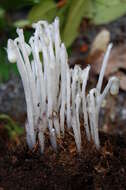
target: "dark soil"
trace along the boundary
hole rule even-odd
[[[121,190],[126,189],[126,136],[119,136],[109,135],[102,133],[100,134],[101,144],[101,150],[96,150],[94,145],[90,143],[90,145],[84,138],[83,140],[82,151],[81,155],[77,154],[72,134],[66,133],[65,139],[63,139],[58,142],[59,149],[56,154],[52,149],[47,139],[45,152],[42,156],[39,152],[37,146],[33,151],[29,151],[25,143],[25,139],[21,140],[22,143],[19,145],[13,146],[8,143],[7,139],[0,139],[0,190],[65,190],[80,190],[84,189],[109,190]],[[5,137],[5,132],[0,131],[2,133],[1,137]]]

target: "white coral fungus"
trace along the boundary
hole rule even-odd
[[[83,69],[76,65],[73,69],[69,69],[67,52],[64,44],[61,42],[59,28],[59,20],[57,17],[54,22],[51,24],[45,21],[40,21],[32,25],[35,30],[34,34],[30,38],[29,43],[25,42],[23,31],[22,29],[17,29],[18,37],[14,40],[9,39],[7,48],[8,58],[11,63],[16,62],[22,81],[24,89],[27,107],[27,119],[26,126],[27,142],[30,149],[32,149],[36,143],[36,139],[38,138],[41,150],[42,153],[44,150],[45,133],[48,129],[50,136],[50,141],[54,149],[57,150],[57,137],[59,138],[65,135],[65,129],[68,129],[72,128],[78,152],[81,152],[81,136],[80,119],[83,119],[85,132],[88,140],[93,140],[98,149],[100,146],[98,128],[98,120],[101,103],[110,89],[111,94],[117,94],[119,86],[119,82],[116,77],[112,77],[101,94],[101,90],[104,74],[106,67],[112,44],[109,45],[106,53],[103,62],[97,86],[89,91],[88,95],[86,95],[86,88],[89,74],[90,66]]]

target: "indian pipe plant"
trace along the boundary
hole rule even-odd
[[[23,31],[22,29],[17,29],[18,37],[13,40],[9,38],[7,48],[8,58],[11,63],[17,63],[17,67],[21,77],[23,85],[27,107],[27,122],[25,123],[27,143],[31,150],[36,144],[36,139],[38,139],[42,154],[44,152],[45,132],[49,130],[51,146],[57,151],[57,138],[65,137],[65,130],[69,130],[72,128],[77,149],[78,152],[81,152],[81,134],[80,119],[83,120],[83,125],[88,141],[93,140],[98,150],[100,146],[98,124],[100,107],[109,90],[112,95],[117,95],[119,88],[119,80],[115,77],[111,77],[103,91],[101,92],[103,79],[109,56],[110,52],[112,48],[112,44],[109,44],[106,52],[104,58],[98,81],[96,87],[92,89],[86,95],[86,88],[90,69],[90,65],[83,69],[76,65],[73,69],[68,66],[68,55],[64,43],[61,42],[59,28],[59,20],[57,17],[52,24],[42,20],[32,25],[34,29],[34,34],[30,38],[28,43],[25,42]]]

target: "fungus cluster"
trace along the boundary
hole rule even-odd
[[[78,65],[73,68],[69,68],[67,52],[64,44],[61,42],[59,28],[59,21],[57,17],[51,25],[45,21],[40,21],[32,25],[35,30],[34,34],[30,38],[28,43],[25,42],[23,31],[22,29],[17,29],[18,36],[15,40],[9,39],[8,41],[7,52],[9,61],[13,63],[17,62],[17,67],[21,77],[24,89],[27,108],[27,121],[25,126],[26,128],[27,142],[30,149],[32,149],[36,143],[37,138],[42,152],[44,151],[44,142],[46,137],[45,133],[49,130],[50,137],[50,141],[55,151],[57,148],[57,138],[65,137],[65,130],[69,130],[72,128],[76,144],[77,150],[79,153],[81,150],[81,136],[80,119],[82,119],[86,135],[88,140],[93,140],[98,149],[100,146],[98,128],[98,118],[101,105],[107,93],[109,92],[114,95],[118,93],[119,85],[119,80],[115,77],[111,77],[102,93],[101,94],[101,89],[104,75],[109,55],[113,44],[109,45],[103,61],[101,70],[96,88],[91,89],[86,95],[86,89],[90,68],[88,65],[85,69],[81,69]]]

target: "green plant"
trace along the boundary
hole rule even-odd
[[[9,138],[14,140],[16,137],[22,135],[24,133],[24,129],[17,125],[19,124],[15,123],[15,121],[9,116],[5,114],[0,114],[0,121],[4,122],[6,124],[4,126],[8,132]]]
[[[44,19],[49,21],[50,23],[57,15],[60,19],[61,31],[61,36],[67,47],[69,47],[72,43],[76,37],[78,33],[78,31],[82,18],[88,18],[94,24],[104,24],[112,21],[116,19],[126,13],[126,0],[120,1],[122,0],[115,0],[111,1],[107,0],[66,0],[63,6],[61,8],[59,5],[55,0],[47,0],[45,1],[41,1],[34,6],[33,7],[30,11],[28,17],[28,19],[31,23],[39,20],[43,20]]]

